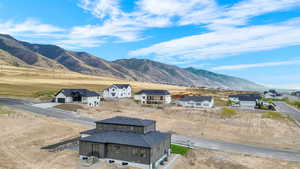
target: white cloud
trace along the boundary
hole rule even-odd
[[[36,34],[45,34],[58,32],[62,32],[65,30],[59,27],[47,24],[43,24],[36,20],[32,19],[26,19],[26,20],[20,23],[18,23],[11,21],[7,21],[1,24],[0,25],[0,33],[10,34],[14,35],[15,34],[29,33]]]
[[[156,44],[149,47],[136,50],[129,53],[130,56],[135,56],[155,55],[158,59],[162,60],[166,58],[175,60],[180,59],[210,59],[228,56],[235,55],[245,52],[249,52],[266,50],[284,47],[294,45],[300,45],[300,18],[297,19],[294,19],[287,22],[283,22],[278,24],[274,24],[258,26],[252,26],[241,28],[234,28],[216,31],[177,39]]]
[[[291,65],[300,65],[300,60],[291,60],[289,61],[273,62],[258,63],[254,64],[247,64],[233,65],[219,66],[212,69],[214,70],[228,70],[245,69],[249,68],[266,67],[278,66]]]

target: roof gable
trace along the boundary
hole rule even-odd
[[[96,92],[85,89],[62,89],[55,95],[56,97],[59,93],[63,93],[66,97],[72,97],[77,96],[88,97],[101,96]]]

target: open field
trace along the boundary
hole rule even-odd
[[[52,70],[40,68],[33,68],[17,67],[4,65],[0,65],[0,96],[18,97],[35,98],[43,100],[48,100],[52,98],[50,96],[57,92],[60,88],[85,88],[96,91],[100,91],[114,83],[130,83],[133,87],[133,93],[141,89],[164,89],[168,90],[173,94],[208,95],[217,96],[221,98],[231,94],[241,93],[240,92],[234,91],[220,91],[204,89],[198,89],[176,86],[153,83],[139,82],[113,78],[111,77],[105,77],[85,75],[73,72],[61,70]],[[224,104],[224,101],[218,99],[216,103]]]
[[[140,105],[131,100],[122,100],[118,101],[105,101],[103,104],[96,108],[85,107],[84,109],[77,111],[82,115],[99,119],[103,119],[119,115],[142,118],[153,119],[157,121],[158,130],[175,132],[180,134],[215,139],[238,143],[259,145],[263,146],[286,149],[293,149],[300,150],[300,131],[298,126],[289,118],[266,118],[263,112],[236,110],[236,114],[226,116],[222,113],[223,109],[216,108],[212,109],[198,109],[169,106],[156,108]]]
[[[261,158],[252,156],[236,154],[232,153],[227,153],[215,151],[211,151],[200,149],[195,149],[190,151],[185,155],[177,160],[174,164],[175,168],[186,169],[300,169],[300,163],[288,162],[279,160],[275,160],[266,158]]]
[[[80,131],[87,129],[86,127],[81,125],[30,113],[17,112],[10,114],[0,114],[0,126],[1,130],[0,135],[0,149],[1,153],[0,160],[0,169],[81,169],[78,154],[76,151],[66,150],[55,152],[49,152],[40,148],[42,147],[78,136]],[[171,169],[229,169],[300,169],[300,163],[290,162],[265,158],[260,158],[252,156],[248,156],[200,149],[190,150],[186,155],[181,157],[173,164]],[[123,167],[115,165],[106,164],[102,164],[93,169],[134,169],[127,167]],[[160,121],[158,125],[162,125]]]

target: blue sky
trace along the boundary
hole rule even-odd
[[[49,1],[31,0],[0,0],[0,33],[10,34],[18,39],[36,43],[56,44],[68,49],[78,51],[86,51],[96,56],[109,60],[128,58],[146,58],[183,67],[193,67],[240,77],[269,86],[288,88],[300,88],[300,0],[53,0]]]

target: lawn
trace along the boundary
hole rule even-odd
[[[187,153],[191,148],[186,147],[173,144],[171,144],[171,153],[176,154],[178,154],[183,155]]]
[[[224,118],[229,118],[237,114],[237,111],[233,109],[227,108],[225,106],[225,109],[224,107],[220,113],[221,117]]]

